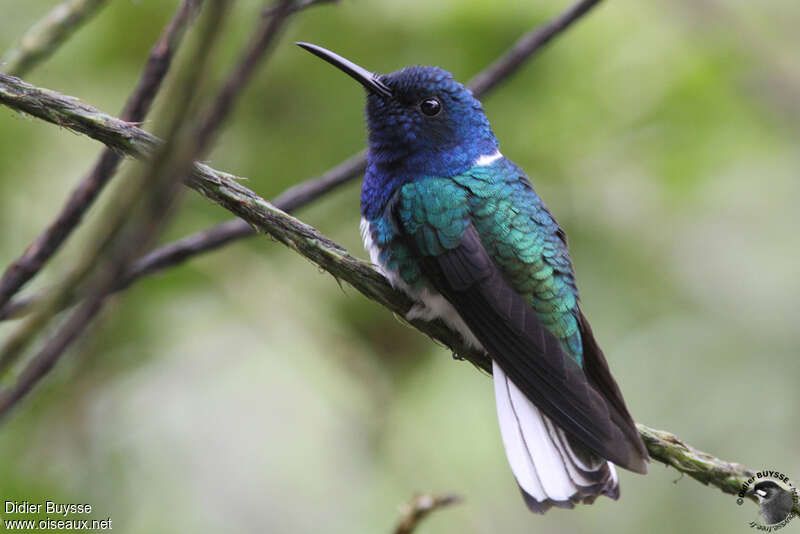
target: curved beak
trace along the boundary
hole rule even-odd
[[[767,494],[764,490],[758,489],[751,487],[746,491],[745,495],[757,498],[759,501],[764,498]]]
[[[380,81],[377,75],[334,53],[322,47],[308,43],[302,42],[296,42],[297,45],[317,56],[338,68],[362,84],[367,90],[386,98],[390,98],[393,96],[391,91],[384,83]]]

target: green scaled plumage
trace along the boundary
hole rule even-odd
[[[486,250],[499,266],[514,289],[527,300],[547,328],[560,340],[565,351],[581,365],[583,360],[581,339],[578,327],[578,297],[564,235],[522,171],[504,157],[490,165],[473,167],[464,173],[450,178],[426,178],[404,185],[400,190],[395,210],[406,231],[413,237],[415,246],[425,256],[435,256],[457,247],[470,223],[474,225]],[[413,286],[419,284],[421,275],[417,270],[409,277],[405,277],[402,267],[409,255],[406,245],[400,240],[392,240],[387,257],[408,284]]]

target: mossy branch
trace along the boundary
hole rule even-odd
[[[267,234],[334,276],[337,280],[346,282],[367,297],[403,318],[414,304],[404,293],[394,290],[383,276],[369,263],[352,256],[343,248],[312,227],[280,210],[239,183],[236,176],[196,163],[186,181],[187,185],[244,220],[259,232]],[[134,157],[148,157],[160,142],[156,137],[132,125],[104,113],[74,98],[30,85],[17,78],[0,74],[0,103],[17,110],[93,138]],[[745,481],[754,474],[753,470],[739,464],[724,461],[696,449],[669,433],[637,425],[652,458],[694,478],[704,484],[713,486],[728,494],[737,494]],[[413,320],[409,323],[423,333],[446,346],[459,356],[490,373],[491,365],[486,355],[470,349],[458,334],[439,321],[430,322]]]

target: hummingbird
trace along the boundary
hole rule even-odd
[[[618,500],[619,486],[615,465],[644,475],[649,456],[581,306],[566,235],[536,192],[525,172],[502,153],[480,102],[446,70],[431,66],[410,66],[389,74],[375,74],[320,46],[298,41],[298,45],[346,73],[365,87],[368,134],[367,166],[361,192],[361,233],[371,260],[394,287],[407,293],[415,303],[406,317],[443,321],[462,335],[466,343],[490,356],[500,431],[508,462],[529,510],[540,514],[552,507],[573,508],[576,503],[591,504],[600,494]]]

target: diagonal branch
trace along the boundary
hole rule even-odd
[[[150,275],[178,265],[197,255],[212,251],[241,238],[257,234],[248,223],[236,218],[197,232],[156,249],[136,261],[131,268],[119,281],[114,291],[124,290],[141,277]],[[289,188],[274,199],[273,204],[283,211],[291,212],[319,198],[329,191],[362,172],[365,164],[363,151],[350,158],[318,177]],[[55,288],[40,290],[33,294],[17,298],[0,307],[0,321],[22,317],[47,300]],[[74,290],[72,297],[63,301],[64,306],[71,304],[78,292]]]
[[[217,129],[229,115],[237,98],[251,78],[256,68],[271,47],[289,14],[294,0],[280,0],[275,7],[271,16],[261,21],[257,26],[253,36],[241,58],[225,81],[223,86],[207,113],[197,133],[197,146],[203,151],[209,146]]]
[[[22,316],[42,301],[53,291],[44,291],[9,302],[11,298],[32,278],[57,251],[81,221],[83,216],[116,171],[124,154],[106,148],[90,173],[73,191],[59,215],[36,240],[27,247],[23,255],[9,265],[0,279],[0,320]],[[125,106],[120,118],[128,122],[137,123],[144,119],[171,64],[172,59],[188,24],[204,0],[183,0],[172,20],[154,45],[136,88]],[[254,234],[245,223],[234,232],[225,224],[178,241],[142,258],[158,261],[149,265],[140,265],[125,275],[125,281],[117,285],[114,292],[126,288],[137,278],[185,261],[191,255],[215,249],[230,241]],[[230,77],[224,99],[218,99],[217,109],[210,113],[208,119],[218,120],[227,116],[232,99],[241,89],[251,74],[258,60],[270,42],[263,42],[265,35],[271,40],[275,32],[264,32],[272,26],[282,23],[284,17],[318,4],[331,3],[337,0],[309,0],[292,3],[283,2],[269,9],[269,13],[280,14],[280,18],[271,17],[252,40],[249,51],[249,60],[241,64],[239,71]],[[327,186],[326,173],[319,184],[311,183],[301,194],[305,202],[313,196],[313,187]],[[71,304],[72,298],[62,301],[64,306]]]
[[[0,103],[12,108],[93,138],[137,158],[148,158],[161,143],[157,137],[128,123],[106,114],[72,97],[36,87],[11,76],[0,74]],[[263,232],[289,216],[238,183],[236,176],[213,169],[203,164],[195,163],[192,171],[186,181],[188,185],[225,207],[254,227]],[[412,305],[411,301],[400,293],[393,292],[384,278],[367,263],[353,257],[308,226],[310,242],[327,244],[324,248],[302,247],[292,238],[284,243],[304,251],[308,257],[322,261],[334,275],[356,286],[362,292],[404,316]],[[460,351],[464,348],[459,336],[450,331],[440,323],[422,323],[434,337],[441,337],[446,344]],[[387,298],[386,294],[392,294],[394,298]],[[485,361],[484,367],[491,368]],[[272,234],[277,238],[285,237]]]
[[[0,280],[0,311],[6,305],[12,296],[37,274],[48,260],[52,257],[80,223],[84,215],[115,173],[124,156],[121,152],[106,148],[89,173],[71,193],[67,201],[51,224],[28,246],[20,257],[8,265]],[[146,116],[167,72],[171,65],[173,56],[181,41],[186,28],[198,9],[202,0],[183,0],[172,19],[154,45],[136,87],[121,114],[121,119],[127,122],[141,122]]]
[[[237,182],[235,176],[195,163],[193,170],[185,181],[187,185],[242,219],[260,232],[267,234],[340,280],[346,282],[364,295],[404,318],[413,303],[405,294],[392,288],[386,279],[369,263],[358,259],[315,229],[280,210]],[[133,126],[118,120],[72,98],[35,87],[10,76],[0,75],[0,103],[89,136],[140,157],[146,156],[159,142],[157,138]],[[729,494],[736,494],[754,471],[739,464],[723,461],[688,445],[672,434],[637,425],[651,458]],[[469,348],[458,334],[439,321],[428,322],[415,319],[409,322],[416,329],[448,347],[455,353],[490,373],[491,363],[486,355]]]
[[[227,12],[227,7],[231,0],[209,0],[209,5],[192,58],[178,83],[174,85],[172,97],[175,101],[166,131],[167,145],[162,145],[137,179],[128,179],[112,198],[112,204],[104,210],[101,224],[96,225],[93,238],[73,268],[65,277],[60,290],[7,337],[0,348],[0,372],[4,371],[15,362],[49,322],[54,312],[67,296],[69,288],[85,280],[85,300],[57,328],[21,371],[14,383],[0,393],[0,417],[4,415],[49,372],[67,348],[82,334],[102,308],[117,279],[141,251],[154,240],[169,217],[180,192],[180,178],[188,172],[194,160],[202,156],[202,152],[194,148],[191,121],[199,99],[195,89],[203,76],[210,54],[219,36],[220,21]]]
[[[337,3],[339,0],[297,0],[288,7],[288,13],[291,14],[319,4],[328,3]],[[271,6],[262,10],[261,16],[268,17],[266,16],[271,16],[276,13],[280,6]]]
[[[125,289],[140,278],[180,264],[197,254],[211,251],[241,237],[257,234],[248,223],[241,219],[236,218],[190,235],[158,248],[146,254],[131,264],[130,268],[118,280],[112,291],[117,292]],[[26,315],[50,299],[52,294],[63,288],[53,287],[36,291],[32,294],[17,298],[0,309],[0,320],[15,319]],[[68,288],[69,294],[64,296],[63,307],[71,305],[82,292],[79,288]],[[2,362],[0,362],[0,373],[2,370]]]
[[[564,12],[546,24],[525,34],[504,54],[475,77],[468,85],[477,97],[485,95],[510,76],[554,38],[594,7],[601,0],[579,0]],[[118,286],[118,290],[126,288],[141,276],[148,275],[180,264],[193,256],[214,250],[236,240],[254,235],[249,226],[241,221],[227,221],[159,248],[138,262],[139,268],[127,274],[124,281]],[[366,152],[362,150],[320,176],[292,187],[274,199],[273,204],[283,210],[289,212],[309,203],[361,175],[366,168]],[[22,316],[48,295],[48,290],[18,299],[5,305],[0,297],[0,320]],[[299,0],[290,8],[297,10],[315,5],[326,0]],[[274,13],[275,6],[266,11]]]
[[[470,81],[470,87],[474,94],[481,95],[493,89],[515,71],[535,52],[547,44],[556,36],[569,27],[599,3],[602,0],[581,0],[571,6],[561,14],[534,32],[530,32],[518,40],[511,49],[482,72]]]
[[[150,275],[181,264],[196,255],[212,251],[241,238],[256,235],[253,229],[246,221],[236,218],[194,233],[156,249],[137,260],[114,288],[114,292],[124,290],[141,277]],[[283,211],[291,212],[319,198],[355,173],[362,173],[364,165],[363,153],[359,153],[318,177],[289,188],[273,200],[273,204]],[[0,308],[0,321],[22,317],[47,300],[56,288],[40,290],[30,295],[17,298]],[[64,307],[72,303],[79,291],[73,291],[73,295],[63,301]]]
[[[103,7],[107,4],[109,0],[65,0],[54,8],[28,30],[20,39],[14,48],[7,51],[0,60],[0,71],[18,76],[22,76],[53,53],[61,43],[84,24]]]
[[[4,416],[51,368],[73,341],[77,339],[102,308],[107,296],[112,293],[143,245],[148,244],[158,232],[168,216],[180,182],[193,169],[193,162],[207,152],[218,129],[230,112],[236,100],[279,33],[288,15],[292,0],[281,0],[272,16],[258,20],[253,38],[229,77],[207,109],[204,118],[195,129],[191,125],[193,121],[192,102],[197,100],[195,88],[202,77],[221,25],[220,21],[226,13],[230,0],[210,0],[213,8],[207,15],[194,60],[189,66],[187,75],[180,86],[182,92],[176,96],[178,104],[173,111],[167,146],[158,142],[157,152],[151,160],[145,183],[151,184],[146,217],[124,238],[119,239],[122,244],[108,262],[107,271],[90,279],[88,296],[66,322],[25,367],[16,383],[0,394],[0,417]],[[7,368],[14,361],[57,306],[53,305],[39,311],[16,331],[0,350],[0,366]],[[63,294],[68,291],[71,284],[64,284],[58,298],[60,302],[65,301]]]

